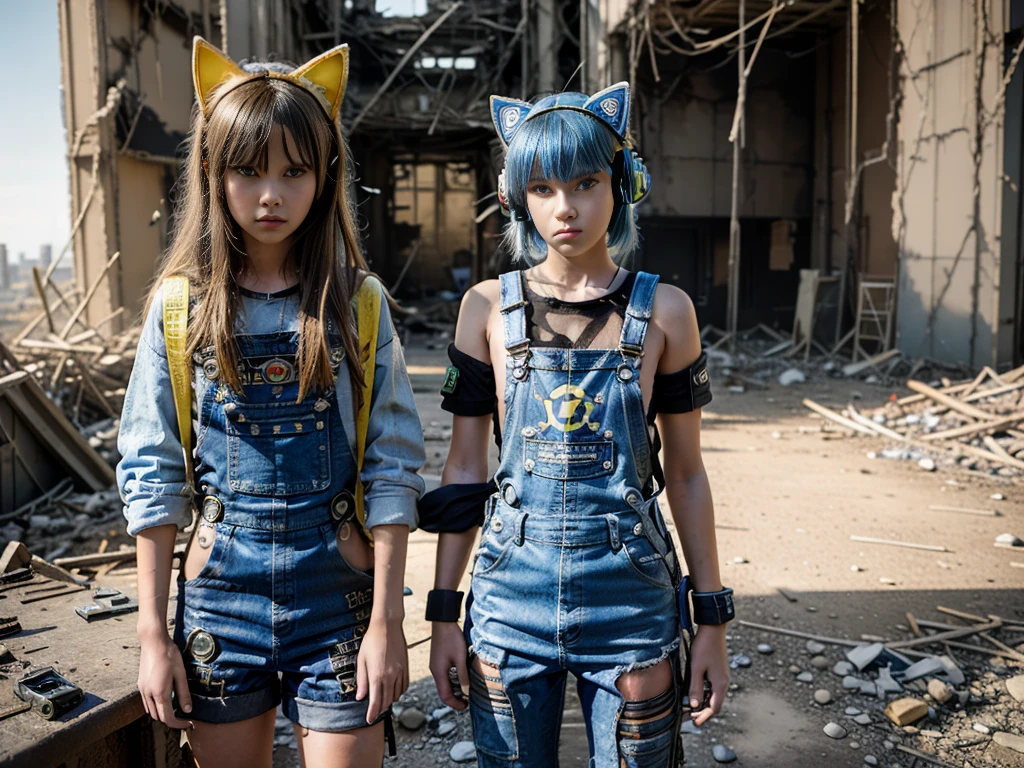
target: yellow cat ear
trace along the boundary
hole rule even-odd
[[[330,114],[332,120],[336,119],[340,108],[347,82],[349,53],[348,46],[344,43],[314,58],[291,73],[294,77],[307,79],[322,92],[331,107]]]
[[[222,52],[199,36],[195,36],[193,42],[193,53],[192,62],[194,86],[205,117],[208,115],[210,100],[214,88],[224,80],[235,75],[244,75],[243,71]]]

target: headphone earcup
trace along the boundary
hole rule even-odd
[[[630,176],[631,182],[630,199],[632,204],[636,204],[642,201],[650,192],[652,181],[651,176],[645,164],[640,156],[630,152],[630,158],[631,172]]]
[[[628,148],[623,148],[618,154],[618,158],[614,165],[614,170],[616,203],[621,204],[635,205],[644,199],[651,189],[651,177],[641,157]]]
[[[512,206],[508,195],[505,177],[505,169],[503,168],[498,177],[497,194],[498,200],[503,212],[511,217],[514,221],[529,221],[530,217],[528,212],[524,215],[517,209]]]

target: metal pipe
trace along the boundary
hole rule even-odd
[[[740,265],[740,247],[741,243],[739,217],[739,188],[741,179],[742,141],[745,108],[743,103],[746,80],[745,67],[745,0],[739,0],[739,34],[738,66],[739,82],[737,94],[739,121],[739,134],[733,142],[733,159],[728,273],[727,310],[727,328],[730,352],[735,354],[737,332]]]

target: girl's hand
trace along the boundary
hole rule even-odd
[[[468,705],[468,696],[469,680],[467,664],[467,646],[462,630],[457,622],[433,622],[430,652],[430,668],[439,696],[445,704],[458,711],[464,710]],[[462,698],[456,696],[448,672],[453,666],[457,671],[459,685],[461,689]]]
[[[362,700],[369,695],[369,705],[367,713],[367,723],[371,723],[404,693],[409,686],[408,657],[401,619],[376,619],[371,618],[368,629],[362,640],[357,663],[357,687],[356,700]]]
[[[189,721],[179,720],[175,715],[171,700],[172,688],[175,692],[181,710],[188,713],[192,707],[183,660],[178,649],[170,639],[163,628],[142,642],[138,686],[146,712],[154,719],[173,729],[190,729],[194,725]]]
[[[691,645],[691,680],[689,693],[692,719],[695,725],[701,726],[714,715],[720,712],[728,689],[730,678],[726,647],[726,625],[703,625],[698,628]],[[704,683],[705,678],[711,683],[712,691],[708,705],[700,710],[704,697]]]

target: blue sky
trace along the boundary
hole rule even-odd
[[[9,257],[15,261],[20,251],[33,260],[37,258],[40,244],[52,243],[55,257],[66,242],[70,229],[70,211],[65,137],[61,119],[61,77],[56,0],[36,0],[16,3],[12,0],[0,0],[0,9],[6,8],[5,22],[0,25],[0,68],[9,74],[4,93],[4,109],[0,110],[0,243],[7,244]],[[31,76],[11,77],[15,73],[30,72]],[[71,264],[66,255],[64,264]]]

